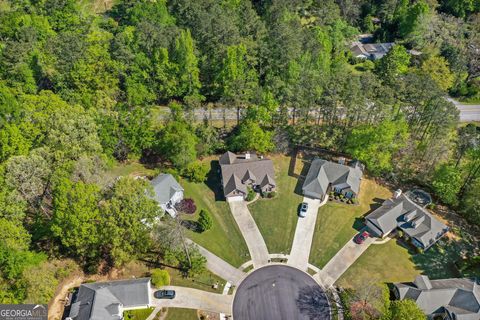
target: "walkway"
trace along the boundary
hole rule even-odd
[[[238,285],[242,279],[247,275],[240,270],[234,267],[222,259],[201,246],[197,244],[190,240],[186,240],[190,243],[194,244],[198,248],[200,252],[207,260],[206,266],[209,270],[223,279],[233,284]]]
[[[363,244],[356,244],[353,240],[353,238],[333,257],[321,271],[314,276],[316,280],[321,282],[326,287],[332,286],[340,277],[362,254],[377,238],[372,237],[368,237]]]
[[[176,294],[175,299],[157,299],[153,297],[153,293],[156,290],[152,290],[152,307],[163,307],[184,308],[202,310],[218,313],[222,313],[230,315],[232,313],[233,295],[225,295],[213,293],[191,288],[175,286],[166,286],[161,289],[175,290]]]
[[[269,259],[269,256],[266,244],[245,202],[243,201],[234,201],[229,203],[230,209],[235,219],[244,238],[250,253],[253,262],[254,268],[258,268],[267,264]]]
[[[307,272],[311,246],[312,244],[316,221],[319,207],[323,205],[326,201],[321,203],[319,199],[315,199],[304,197],[302,202],[306,202],[308,206],[306,217],[299,217],[298,219],[292,247],[288,261],[288,264]]]

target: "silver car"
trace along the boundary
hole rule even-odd
[[[308,203],[304,202],[303,202],[300,207],[299,214],[300,217],[306,217],[307,212],[308,208]]]

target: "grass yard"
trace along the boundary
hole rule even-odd
[[[364,177],[361,184],[359,198],[359,205],[349,205],[330,201],[319,209],[310,256],[310,263],[322,269],[330,259],[358,232],[358,228],[362,227],[362,223],[358,219],[380,206],[383,201],[391,196],[391,192],[387,189],[379,185],[374,181]]]
[[[157,172],[156,170],[147,168],[142,164],[136,161],[134,161],[127,163],[117,163],[111,168],[106,171],[103,176],[102,181],[102,185],[107,185],[112,182],[118,177],[123,176],[130,176],[134,177],[141,176],[154,176]]]
[[[147,319],[149,315],[153,312],[154,308],[147,308],[145,309],[141,309],[135,310],[125,311],[123,315],[125,320],[143,320]]]
[[[197,207],[197,211],[194,215],[184,216],[185,220],[190,220],[197,221],[200,210],[205,209],[211,213],[213,220],[213,227],[206,232],[200,233],[189,230],[187,232],[188,237],[197,243],[236,267],[238,267],[242,264],[250,259],[248,249],[226,201],[220,196],[221,192],[221,187],[217,161],[212,162],[213,158],[203,160],[211,164],[212,168],[206,183],[192,183],[182,178],[180,184],[185,188],[184,197],[194,199]]]
[[[174,308],[169,308],[167,312],[167,317],[163,320],[198,320],[197,311],[197,310],[190,309]]]
[[[275,198],[271,199],[260,199],[250,205],[249,208],[265,240],[267,246],[270,253],[289,253],[291,248],[298,218],[297,213],[298,206],[302,200],[302,196],[294,193],[295,188],[298,181],[297,178],[288,175],[288,171],[291,158],[283,155],[274,155],[269,158],[274,162],[275,176],[275,180],[277,184],[277,194]]]
[[[399,245],[393,239],[384,244],[378,245],[371,245],[363,254],[342,276],[335,284],[346,287],[358,288],[368,282],[408,282],[414,280],[415,276],[419,275],[421,272],[412,260],[411,255],[407,249]]]
[[[171,285],[178,286],[188,287],[210,292],[222,294],[224,286],[226,282],[225,280],[212,273],[208,270],[192,278],[185,278],[179,270],[171,268],[166,268],[170,274],[171,280]],[[214,290],[213,285],[218,282],[218,288]]]

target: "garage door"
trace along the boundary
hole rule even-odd
[[[231,197],[227,197],[227,202],[243,201],[244,200],[243,196],[235,196]]]

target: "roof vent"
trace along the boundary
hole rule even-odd
[[[402,190],[401,189],[397,189],[394,193],[393,195],[393,199],[396,199],[400,197],[402,193]]]

